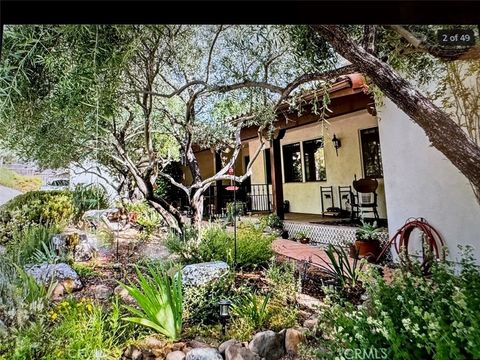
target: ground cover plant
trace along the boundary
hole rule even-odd
[[[480,357],[479,343],[480,339],[480,300],[477,295],[480,290],[480,272],[468,250],[462,260],[460,273],[455,269],[455,265],[438,262],[433,263],[431,276],[425,277],[418,266],[413,272],[399,269],[394,273],[393,279],[390,284],[372,268],[363,276],[367,299],[360,308],[340,298],[338,294],[332,293],[327,299],[327,306],[320,313],[319,334],[321,347],[328,349],[332,358],[345,355],[345,349],[384,349],[388,358],[401,359],[471,359]]]

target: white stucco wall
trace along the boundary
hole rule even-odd
[[[379,129],[384,171],[385,189],[388,212],[388,226],[391,237],[402,226],[409,217],[423,217],[440,232],[450,251],[449,259],[455,261],[458,257],[457,245],[473,245],[477,262],[480,257],[480,206],[476,201],[468,180],[437,150],[431,146],[423,130],[389,100],[385,98],[383,107],[379,108]]]
[[[333,186],[333,193],[335,206],[339,207],[338,186],[352,185],[355,174],[358,179],[363,177],[363,171],[361,155],[360,130],[377,126],[377,118],[369,114],[366,110],[363,110],[333,118],[328,120],[328,124],[322,129],[322,123],[318,122],[296,128],[288,129],[284,137],[281,141],[282,146],[288,144],[324,137],[325,148],[324,146],[327,181],[303,182],[283,182],[284,199],[290,201],[290,212],[321,214],[320,186]],[[257,159],[252,168],[252,183],[265,183],[265,166],[263,152]],[[387,217],[383,179],[378,179],[380,185],[377,190],[379,207],[378,211],[381,218]],[[339,148],[337,156],[331,140],[334,133],[341,141],[343,145]],[[252,140],[249,145],[251,154],[258,148],[259,140]],[[332,206],[326,201],[325,208]],[[282,157],[282,175],[283,173],[283,155]]]

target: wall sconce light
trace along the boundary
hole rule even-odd
[[[219,311],[220,319],[222,326],[222,335],[225,336],[226,332],[226,326],[227,318],[228,318],[230,314],[229,314],[231,303],[230,301],[226,300],[222,300],[218,303],[219,307]]]
[[[333,145],[336,151],[336,155],[338,156],[338,148],[342,147],[341,146],[341,142],[340,139],[337,138],[335,134],[334,133],[332,140]]]

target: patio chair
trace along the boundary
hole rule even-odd
[[[375,220],[379,218],[377,207],[378,206],[376,189],[378,188],[378,180],[371,178],[363,178],[358,180],[354,180],[352,185],[357,194],[350,192],[351,220],[355,218],[363,218],[365,213],[373,213]]]

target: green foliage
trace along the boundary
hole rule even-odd
[[[292,261],[288,262],[276,263],[272,260],[266,272],[266,279],[272,292],[274,298],[279,299],[285,304],[294,304],[296,294],[299,290],[299,279],[296,278],[295,273],[295,262]]]
[[[58,234],[59,230],[57,226],[47,225],[42,225],[34,224],[15,231],[11,242],[6,246],[6,255],[18,265],[24,265],[30,263],[36,263],[37,258],[46,246],[48,252],[43,255],[55,256],[50,253],[52,235]]]
[[[217,224],[213,224],[204,229],[199,239],[197,233],[192,229],[188,231],[184,238],[174,234],[170,234],[165,244],[170,251],[179,255],[183,262],[190,263],[216,261],[224,261],[233,265],[234,257],[234,238],[232,233],[227,232],[224,228]],[[275,237],[265,234],[252,224],[245,224],[238,227],[237,232],[237,266],[243,268],[254,268],[262,265],[266,265],[273,255],[271,244]]]
[[[104,209],[109,206],[109,202],[108,195],[104,188],[100,186],[79,184],[75,188],[72,193],[73,202],[74,210],[74,220],[78,221],[86,211],[90,210],[99,209]]]
[[[57,254],[57,250],[54,245],[53,241],[49,240],[50,241],[42,242],[40,245],[34,252],[30,260],[33,263],[37,264],[46,263],[53,264],[61,262],[65,262],[67,258],[67,254],[62,254],[64,253]]]
[[[72,217],[74,209],[73,209],[71,193],[62,191],[38,191],[31,192],[18,196],[0,207],[0,243],[5,243],[12,240],[14,232],[23,230],[23,228],[33,224],[54,224],[60,227],[65,226]]]
[[[182,300],[183,302],[181,273],[178,272],[170,277],[165,270],[158,270],[148,265],[148,277],[144,276],[137,267],[136,270],[138,278],[138,288],[132,283],[129,285],[121,284],[138,303],[140,310],[130,306],[125,306],[134,316],[130,317],[125,317],[124,320],[149,327],[164,335],[171,340],[179,340],[182,328]]]
[[[283,229],[283,221],[278,217],[279,216],[273,213],[268,215],[262,216],[259,219],[259,225],[263,230],[267,227],[269,227],[273,229]]]
[[[188,286],[184,287],[183,299],[184,317],[185,322],[189,324],[214,324],[219,322],[219,309],[218,302],[226,298],[231,299],[238,297],[236,290],[242,291],[239,289],[235,289],[234,282],[234,272],[230,272],[225,274],[220,278],[200,286]]]
[[[334,246],[330,243],[325,251],[325,252],[329,260],[329,262],[318,256],[316,257],[322,261],[321,270],[332,277],[343,287],[349,286],[353,287],[359,284],[359,278],[364,263],[358,261],[357,257],[351,258],[344,248],[340,246]]]
[[[232,314],[245,320],[255,329],[261,329],[265,325],[268,318],[268,310],[267,306],[272,295],[260,296],[252,293],[248,293],[242,297],[239,302],[232,305]]]
[[[462,261],[460,274],[456,275],[455,265],[437,262],[433,264],[431,277],[422,277],[420,268],[413,272],[397,271],[392,278],[392,282],[388,283],[380,276],[373,271],[365,275],[365,285],[369,299],[360,308],[331,296],[327,302],[328,306],[320,314],[320,331],[329,336],[330,340],[321,337],[322,347],[330,350],[332,357],[341,355],[345,349],[358,349],[383,348],[388,350],[388,358],[401,359],[466,359],[479,358],[480,324],[480,300],[478,296],[480,289],[480,270],[475,265],[470,251],[466,251]]]
[[[34,176],[27,176],[21,175],[12,170],[0,167],[0,185],[2,185],[11,188],[16,189],[22,192],[34,191],[39,190],[42,184],[41,178]]]
[[[135,223],[139,226],[144,240],[148,240],[159,226],[162,224],[162,219],[160,215],[145,201],[140,201],[142,202],[128,203],[126,204],[126,208],[128,212],[133,218]]]
[[[378,240],[380,235],[383,230],[382,228],[378,228],[377,226],[377,222],[376,221],[371,224],[367,223],[366,221],[362,220],[362,226],[357,229],[356,232],[356,238],[360,240],[369,241],[374,240]]]

